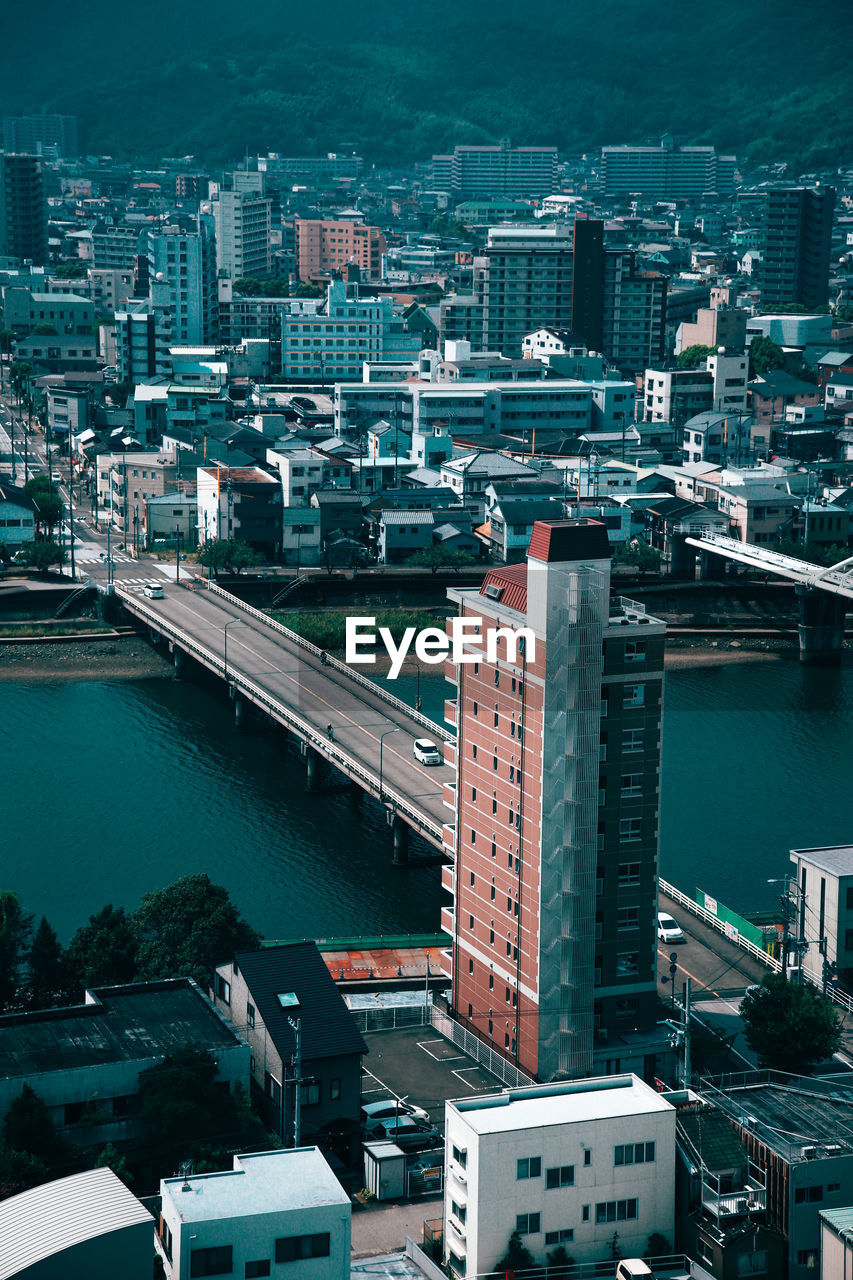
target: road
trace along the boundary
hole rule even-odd
[[[347,753],[355,763],[379,777],[381,755],[383,788],[399,792],[439,826],[451,819],[451,810],[442,803],[442,784],[454,781],[454,771],[446,765],[425,767],[413,760],[412,749],[414,738],[428,736],[428,731],[373,691],[348,680],[345,674],[322,664],[319,658],[288,637],[228,601],[204,590],[192,590],[168,585],[164,600],[144,599],[144,606],[192,637],[216,659],[227,664],[229,675],[245,676],[271,697],[283,703],[324,737],[328,724],[333,726],[334,745]]]

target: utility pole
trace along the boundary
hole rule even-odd
[[[112,569],[111,546],[111,520],[107,525],[107,584],[108,586],[112,585]]]
[[[683,999],[684,1006],[683,1011],[684,1030],[683,1051],[683,1089],[689,1089],[691,1076],[690,1043],[690,980],[688,976],[685,981]]]
[[[73,495],[73,467],[70,467],[68,488],[69,496],[69,537],[70,549],[71,575],[72,581],[76,581],[76,575],[73,520],[74,518]]]
[[[181,554],[180,550],[181,538],[181,533],[180,526],[176,526],[175,536],[176,544],[176,585],[180,585],[180,572]]]
[[[294,1100],[294,1147],[299,1147],[301,1139],[301,1100],[302,1072],[301,1043],[301,1019],[288,1017],[288,1023],[294,1033],[295,1041],[295,1048],[291,1060],[294,1071],[294,1083],[295,1087]]]

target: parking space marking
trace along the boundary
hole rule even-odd
[[[442,1039],[437,1039],[427,1042],[417,1042],[419,1047],[429,1056],[434,1060],[441,1063],[466,1059],[464,1054],[447,1053],[443,1054],[435,1053],[427,1047],[430,1044],[435,1044],[442,1045],[449,1049],[452,1047],[448,1042]]]
[[[474,1067],[455,1069],[451,1073],[458,1078],[462,1084],[475,1091],[481,1085],[481,1081],[473,1083],[466,1080],[462,1077],[467,1073],[474,1072],[479,1072],[479,1066]]]

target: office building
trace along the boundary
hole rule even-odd
[[[47,205],[43,182],[41,162],[37,155],[2,152],[0,156],[0,257],[7,257],[37,266],[46,264],[48,258]]]
[[[286,378],[331,381],[361,379],[365,363],[392,359],[397,360],[416,359],[421,349],[421,334],[406,332],[403,321],[394,317],[392,299],[363,296],[359,284],[335,279],[330,282],[323,299],[292,299],[286,305],[282,315],[281,336],[281,367]]]
[[[759,235],[760,262],[757,267],[762,306],[766,311],[783,304],[798,304],[805,311],[820,309],[827,303],[833,216],[836,192],[834,188],[779,187],[765,190],[760,208]]]
[[[432,179],[434,188],[449,191],[459,201],[496,196],[521,197],[543,197],[551,194],[556,187],[558,154],[556,147],[512,147],[510,138],[503,138],[497,146],[473,146],[457,145],[451,155],[435,155],[432,159]]]
[[[164,280],[170,285],[171,331],[173,343],[195,346],[208,344],[216,340],[218,304],[215,243],[212,220],[208,214],[200,219],[196,231],[183,231],[178,226],[164,225],[148,232],[147,245],[148,272],[150,280]]]
[[[298,218],[294,218],[297,267],[300,280],[309,281],[325,278],[336,272],[343,272],[351,264],[355,264],[365,279],[378,280],[382,273],[382,255],[387,251],[387,243],[381,230],[374,226],[365,226],[361,220],[348,219],[332,220]]]
[[[846,986],[853,975],[853,845],[797,849],[790,852],[792,867],[791,879],[796,888],[792,888],[789,908],[793,922],[791,956],[798,955],[800,968],[809,980],[821,987],[839,973]]]
[[[49,154],[61,158],[75,158],[79,155],[77,121],[77,116],[44,113],[32,115],[3,117],[3,149],[7,152],[27,153],[36,155]]]
[[[231,1171],[162,1179],[160,1189],[162,1205],[156,1244],[168,1280],[193,1280],[197,1277],[229,1275],[243,1277],[302,1275],[313,1280],[349,1280],[351,1203],[317,1147],[300,1148],[235,1155]]]
[[[457,726],[455,813],[444,829],[446,846],[454,861],[442,878],[454,901],[441,915],[451,938],[451,1016],[531,1078],[589,1075],[597,1048],[611,1071],[609,1042],[626,1031],[653,1024],[656,999],[656,890],[661,713],[664,624],[629,602],[610,600],[610,549],[605,525],[594,520],[536,521],[526,563],[490,570],[480,589],[448,591],[461,616],[482,618],[483,637],[500,627],[529,628],[533,637],[515,652],[501,638],[496,661],[478,660],[456,667],[457,695],[447,714]],[[653,1065],[640,1059],[643,1075]]]
[[[545,1263],[548,1253],[560,1245],[576,1262],[595,1262],[607,1257],[616,1234],[620,1256],[642,1256],[654,1232],[672,1241],[674,1220],[676,1112],[672,1104],[634,1075],[619,1074],[608,1077],[479,1095],[446,1103],[444,1237],[447,1259],[455,1276],[472,1278],[492,1273],[506,1253],[511,1233],[517,1232],[537,1263]]]
[[[713,146],[680,146],[667,134],[658,146],[640,146],[620,145],[603,147],[601,153],[601,188],[606,198],[628,195],[674,199],[697,199],[703,195],[713,193],[725,197],[733,194],[736,162],[736,157],[719,155]]]
[[[265,279],[270,275],[271,265],[271,202],[250,182],[263,176],[258,174],[237,172],[234,176],[234,189],[221,189],[213,205],[218,270],[234,280],[245,278]]]

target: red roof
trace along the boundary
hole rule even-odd
[[[527,563],[523,563],[491,570],[487,575],[480,589],[480,595],[487,599],[491,599],[503,606],[525,614],[527,609]]]
[[[588,518],[567,520],[538,520],[534,522],[528,552],[529,556],[544,563],[592,559],[609,559],[611,553],[605,525],[601,522]]]

